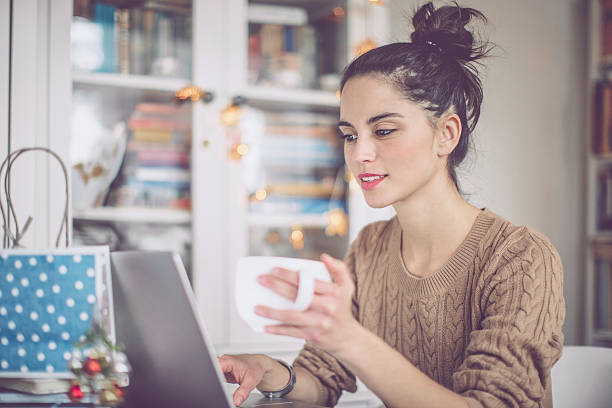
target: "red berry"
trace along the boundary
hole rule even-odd
[[[98,359],[90,357],[88,357],[86,361],[84,366],[84,370],[87,374],[92,375],[94,375],[101,372],[102,371],[102,367]]]
[[[74,402],[78,402],[82,399],[84,395],[82,390],[79,384],[75,384],[70,387],[68,394],[69,399]]]

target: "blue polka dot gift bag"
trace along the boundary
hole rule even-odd
[[[109,250],[108,246],[71,247],[68,224],[69,192],[69,183],[66,166],[60,156],[51,150],[43,147],[32,147],[14,150],[0,163],[0,210],[3,232],[2,248],[0,252],[0,378],[38,379],[51,378],[74,378],[68,367],[76,344],[85,337],[94,324],[105,330],[110,341],[115,342]],[[20,242],[30,225],[31,219],[20,225],[10,193],[10,173],[14,162],[23,154],[36,151],[51,155],[59,164],[64,177],[66,198],[61,224],[54,248],[41,250],[25,249]],[[66,248],[59,248],[63,231]]]
[[[67,365],[75,344],[85,336],[94,322],[99,322],[109,335],[111,341],[115,342],[110,274],[109,251],[107,246],[42,250],[12,249],[0,250],[0,377],[37,378],[68,378],[72,377]]]

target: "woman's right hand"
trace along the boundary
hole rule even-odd
[[[262,380],[267,371],[266,366],[268,357],[261,354],[243,354],[241,355],[223,355],[218,358],[219,363],[227,381],[231,383],[240,385],[238,389],[234,392],[233,399],[235,406],[241,405]]]

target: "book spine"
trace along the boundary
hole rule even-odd
[[[133,117],[128,120],[128,128],[133,130],[140,129],[150,129],[170,131],[187,131],[190,127],[189,123],[187,123],[170,119],[160,118],[139,118]]]
[[[610,139],[612,136],[612,123],[611,119],[612,111],[611,113],[612,105],[612,90],[610,84],[606,82],[603,86],[602,105],[602,124],[601,145],[599,149],[600,153],[607,153],[611,151],[611,145]]]
[[[600,302],[605,309],[605,314],[603,317],[602,322],[606,322],[604,327],[608,330],[612,330],[612,259],[608,259],[606,263],[607,268],[604,270],[605,276],[604,275],[605,281],[600,283],[605,289],[605,293],[603,298],[600,298]]]
[[[116,43],[115,37],[114,18],[116,7],[109,5],[96,3],[94,7],[94,22],[101,26],[103,35],[102,44],[104,57],[103,62],[98,69],[99,72],[115,73],[117,70],[115,55],[116,57],[116,51],[115,47]]]
[[[114,18],[115,20],[115,28],[116,50],[117,54],[116,58],[117,64],[117,72],[121,74],[130,74],[130,24],[129,17],[131,12],[127,9],[116,9]]]

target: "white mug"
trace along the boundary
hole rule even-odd
[[[235,299],[238,312],[242,319],[256,332],[263,332],[266,325],[276,324],[279,322],[255,314],[254,309],[256,305],[264,305],[272,308],[284,310],[306,310],[311,304],[315,289],[315,280],[331,282],[327,269],[322,262],[304,259],[263,256],[251,256],[240,258],[237,263],[235,282]],[[257,278],[261,275],[269,273],[274,266],[299,272],[298,293],[295,302],[281,296],[257,282]]]

